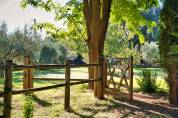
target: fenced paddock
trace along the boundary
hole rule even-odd
[[[64,108],[65,110],[69,110],[70,106],[70,86],[75,85],[93,82],[101,87],[101,89],[99,89],[102,94],[104,93],[103,90],[103,59],[100,59],[99,63],[93,64],[76,65],[72,65],[71,66],[70,61],[66,61],[66,64],[54,65],[29,65],[27,62],[27,65],[14,65],[12,61],[13,60],[7,60],[5,63],[5,65],[1,65],[0,68],[4,69],[5,76],[4,87],[4,92],[2,92],[0,93],[0,97],[3,97],[3,104],[4,108],[3,111],[3,115],[2,117],[6,118],[10,118],[11,116],[11,108],[12,96],[15,95],[22,94],[26,94],[34,92],[46,90],[55,88],[64,87],[65,87],[64,92]],[[58,84],[53,85],[35,88],[33,88],[33,80],[36,79],[46,80],[50,78],[40,77],[33,77],[33,70],[36,69],[58,69],[60,68],[64,68],[65,70],[65,78],[51,78],[49,79],[63,80],[66,82]],[[98,78],[92,79],[88,80],[90,79],[71,79],[71,68],[77,68],[80,67],[96,67],[97,70],[98,68],[99,74]],[[24,70],[23,79],[23,88],[25,89],[17,90],[13,90],[12,84],[13,78],[13,71],[17,69],[20,70]]]

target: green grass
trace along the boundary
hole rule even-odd
[[[127,106],[115,101],[111,96],[106,99],[108,100],[99,100],[95,98],[93,93],[91,90],[87,90],[87,84],[73,86],[71,86],[71,112],[65,112],[64,109],[64,88],[60,88],[42,91],[40,92],[35,92],[33,96],[34,108],[34,118],[56,118],[60,117],[69,118],[112,118],[117,117],[118,113],[116,112],[119,112],[119,116],[123,116],[123,117],[127,114],[128,117],[140,117],[140,113],[141,111],[141,115],[149,117],[160,117],[159,115],[155,115],[154,113],[149,114],[149,115],[142,111],[135,109],[128,108]],[[22,114],[24,102],[24,95],[14,95],[12,101],[12,118],[21,118],[23,113]],[[45,76],[45,75],[49,76],[54,75],[58,75],[58,74],[62,76],[64,75],[64,69],[56,70],[39,70],[35,72],[35,76]],[[13,88],[16,89],[22,89],[22,71],[17,71],[13,73]],[[63,81],[49,81],[35,80],[34,82],[34,86],[37,87],[46,86],[65,82]],[[87,74],[87,68],[74,68],[73,70],[72,68],[72,73],[78,73],[78,74],[81,78],[83,74]],[[160,74],[159,75],[158,83],[161,83],[162,88],[166,90],[167,88],[163,79],[161,79],[164,74],[162,70],[158,70]],[[140,69],[134,69],[134,73],[135,73],[134,77],[138,77]],[[3,79],[0,79],[0,89],[2,92],[3,88]],[[138,88],[138,86],[135,80],[134,78],[134,80],[134,88]],[[3,108],[1,104],[0,105],[0,114],[2,114],[2,110]],[[0,103],[2,103],[2,98],[0,98]]]

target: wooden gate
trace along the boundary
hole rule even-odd
[[[121,97],[127,98],[131,100],[133,100],[133,58],[132,56],[129,58],[116,58],[107,60],[107,71],[108,75],[105,86],[105,92],[106,94],[110,94],[123,98]]]

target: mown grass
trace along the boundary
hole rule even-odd
[[[34,109],[34,118],[56,118],[60,117],[71,118],[80,118],[78,117],[85,118],[112,118],[123,116],[124,116],[126,112],[128,117],[137,117],[137,110],[130,111],[126,108],[114,100],[111,96],[106,99],[108,100],[99,100],[95,98],[92,91],[87,89],[87,84],[73,86],[71,86],[71,112],[65,112],[64,109],[64,88],[58,88],[39,92],[35,92],[33,95]],[[20,118],[23,116],[22,111],[23,111],[24,99],[24,95],[14,95],[12,101],[12,118]],[[62,76],[64,75],[64,69],[59,69],[61,70],[39,70],[35,72],[35,76],[48,76],[54,75],[58,75],[58,74]],[[13,88],[16,89],[22,89],[22,71],[17,71],[13,73]],[[49,81],[35,80],[34,82],[34,86],[37,87],[46,86],[65,82],[63,81]],[[80,73],[85,74],[87,74],[87,70],[86,68],[82,68],[78,69],[74,68],[76,69],[72,69],[72,72],[78,73],[80,77]],[[164,80],[160,78],[162,78],[164,74],[160,70],[159,73],[160,71],[159,77],[160,77],[157,82],[159,83],[160,82],[163,89],[167,89],[164,84],[165,84]],[[161,117],[158,115],[152,114],[146,115],[143,110],[138,112],[142,112],[143,116],[145,115],[148,117]],[[3,91],[3,79],[0,79],[0,91]],[[134,74],[136,71],[135,77],[138,77],[139,69],[134,69]],[[137,90],[138,86],[136,82],[134,78],[134,88]],[[0,104],[0,114],[2,114],[2,108],[3,110],[2,104]],[[124,112],[118,113],[118,109]],[[2,98],[0,98],[0,103],[2,103]]]

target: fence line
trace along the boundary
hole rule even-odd
[[[104,96],[103,88],[103,75],[100,74],[103,74],[103,65],[102,67],[103,62],[100,62],[104,60],[102,58],[99,62],[99,64],[92,64],[72,65],[71,66],[70,61],[66,61],[66,64],[61,65],[14,65],[12,61],[13,60],[7,60],[4,66],[0,66],[1,69],[1,67],[5,69],[5,75],[4,92],[0,93],[0,97],[3,97],[4,106],[3,113],[3,117],[6,118],[11,118],[11,107],[12,95],[22,94],[40,91],[56,88],[61,87],[65,87],[64,100],[64,107],[67,112],[70,108],[70,86],[75,85],[93,82],[96,82],[97,85],[99,85],[98,89],[96,90],[98,95],[94,96],[100,99],[101,99],[101,96]],[[33,69],[41,69],[39,68],[48,69],[50,68],[55,69],[60,68],[64,68],[65,66],[65,79],[60,78],[62,79],[60,80],[65,80],[65,83],[48,86],[36,88],[33,88],[33,80],[31,79],[37,79],[39,78],[31,77],[33,76],[28,74],[32,74]],[[97,79],[91,80],[74,79],[72,80],[70,76],[71,74],[71,68],[80,67],[90,67],[93,66],[97,67],[99,74]],[[24,80],[22,80],[26,83],[22,85],[24,89],[20,90],[12,90],[12,81],[13,69],[23,69],[24,71]],[[29,64],[30,60],[26,61]],[[76,82],[69,82],[71,81],[78,81]],[[40,78],[43,79],[48,79],[46,78]],[[30,77],[30,81],[29,79]]]

